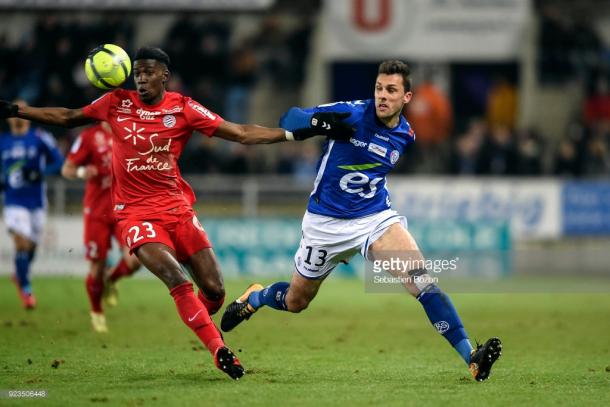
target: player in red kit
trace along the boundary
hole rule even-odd
[[[133,274],[139,267],[139,262],[135,256],[129,254],[129,250],[125,248],[123,257],[110,273],[107,280],[105,274],[108,252],[111,247],[111,238],[115,237],[120,246],[125,247],[120,235],[118,226],[114,219],[111,200],[112,129],[107,122],[102,122],[84,130],[75,141],[62,167],[62,175],[68,179],[80,178],[86,180],[85,194],[83,201],[84,223],[84,242],[86,249],[86,258],[91,263],[85,284],[91,307],[91,320],[93,329],[97,332],[107,332],[107,326],[102,304],[102,295],[106,286],[113,284],[120,278]]]
[[[112,177],[113,210],[120,228],[122,239],[148,269],[166,284],[184,323],[192,329],[213,355],[216,366],[234,379],[239,379],[245,372],[236,356],[225,345],[220,333],[210,317],[221,307],[225,296],[222,276],[215,256],[204,229],[191,208],[196,196],[181,176],[176,162],[193,131],[244,144],[262,144],[305,139],[316,135],[322,135],[345,140],[351,137],[353,129],[342,122],[346,115],[329,112],[318,113],[295,131],[228,122],[195,101],[178,93],[166,91],[165,86],[169,79],[169,56],[158,48],[146,47],[138,50],[134,58],[133,70],[136,91],[117,89],[107,93],[89,105],[79,109],[22,107],[0,100],[0,117],[20,117],[49,124],[72,127],[96,121],[108,121],[113,131]],[[199,291],[195,296],[192,284],[182,272],[181,263],[186,264]]]

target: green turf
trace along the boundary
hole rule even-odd
[[[179,320],[167,290],[155,279],[137,279],[121,283],[120,307],[107,311],[111,334],[101,335],[90,332],[83,280],[74,278],[51,278],[34,280],[40,307],[32,313],[20,309],[13,285],[5,278],[0,278],[0,389],[46,389],[50,395],[44,400],[0,400],[0,405],[30,405],[85,406],[89,405],[160,406],[242,405],[246,406],[365,405],[480,405],[608,405],[610,401],[610,294],[457,294],[452,297],[472,337],[483,339],[495,334],[504,340],[504,353],[487,383],[472,382],[462,361],[429,324],[418,302],[406,296],[364,293],[361,281],[333,279],[326,282],[311,308],[298,316],[266,309],[225,337],[229,345],[237,352],[248,372],[240,382],[234,382],[213,367],[211,358]],[[228,297],[234,297],[246,282],[227,283]]]

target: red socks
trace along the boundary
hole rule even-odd
[[[125,260],[126,259],[121,259],[119,263],[116,266],[109,277],[109,280],[114,283],[118,280],[123,277],[127,277],[133,273],[133,270],[130,270]]]
[[[92,311],[98,313],[102,313],[102,296],[104,288],[104,283],[102,279],[98,280],[89,273],[85,281],[86,290],[88,295]]]
[[[225,297],[224,296],[218,300],[211,300],[206,298],[203,294],[201,290],[199,290],[198,294],[198,298],[202,303],[208,311],[209,315],[213,315],[218,312],[218,311],[222,306],[224,302]]]
[[[184,323],[195,333],[213,355],[214,355],[217,349],[224,346],[224,343],[217,328],[211,319],[206,308],[202,303],[195,295],[191,282],[186,282],[177,286],[170,290],[170,294],[174,300],[179,314]]]

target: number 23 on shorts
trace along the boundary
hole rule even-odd
[[[149,239],[156,238],[157,234],[153,226],[150,222],[141,222],[141,225],[135,225],[131,226],[128,230],[127,242],[128,248],[136,244],[145,238]]]

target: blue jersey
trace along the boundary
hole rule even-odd
[[[41,174],[55,173],[59,171],[63,162],[63,158],[57,147],[54,139],[50,134],[39,129],[31,129],[23,136],[16,136],[9,133],[0,134],[0,173],[4,186],[4,206],[15,205],[33,209],[46,207],[46,190],[43,178],[38,176],[38,180],[28,181],[27,174],[34,172]]]
[[[310,116],[316,112],[348,112],[352,114],[344,120],[357,130],[349,141],[327,140],[317,167],[317,174],[307,209],[312,213],[337,218],[356,218],[376,213],[391,208],[391,202],[386,185],[386,175],[392,170],[407,146],[414,141],[415,135],[406,119],[401,115],[399,124],[394,128],[388,128],[377,119],[374,100],[355,100],[357,101],[333,103],[307,109],[292,109],[285,114],[280,121],[280,126],[291,131],[308,126]]]

